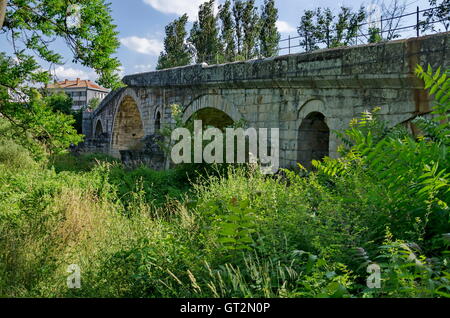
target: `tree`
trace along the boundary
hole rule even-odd
[[[72,98],[65,93],[63,92],[59,92],[57,93],[51,94],[43,98],[43,100],[53,111],[58,112],[69,115],[72,114],[73,101]]]
[[[56,38],[64,40],[73,55],[73,61],[96,70],[100,77],[98,82],[104,86],[112,88],[120,86],[120,81],[117,72],[120,65],[119,61],[113,56],[120,44],[118,40],[109,5],[105,0],[79,0],[75,6],[64,0],[2,0],[0,4],[0,36],[8,36],[12,43],[11,48],[13,56],[0,51],[0,115],[10,121],[14,137],[29,146],[33,143],[34,150],[37,142],[50,152],[64,151],[71,143],[77,143],[82,140],[71,127],[74,118],[58,112],[54,112],[33,86],[48,84],[51,75],[36,62],[36,57],[48,64],[63,64],[63,57],[50,47]],[[78,13],[75,25],[68,23],[68,17],[73,17],[73,10]]]
[[[336,31],[335,36],[331,45],[333,47],[347,46],[347,45],[355,43],[358,35],[358,33],[361,29],[361,23],[365,20],[366,16],[366,12],[363,6],[356,12],[352,12],[352,9],[348,7],[341,7],[341,10],[338,15],[338,19],[334,27]]]
[[[429,0],[430,7],[433,9],[424,12],[424,16],[426,20],[422,25],[422,30],[425,31],[429,30],[436,31],[441,31],[441,29],[436,27],[436,24],[441,23],[447,33],[450,28],[450,0],[443,0],[439,5],[437,0]]]
[[[62,65],[63,57],[49,48],[53,38],[58,37],[63,39],[73,54],[75,62],[80,63],[85,66],[94,68],[100,75],[99,83],[105,87],[114,88],[121,84],[116,72],[120,66],[120,62],[113,56],[120,44],[117,38],[117,32],[111,16],[110,5],[104,0],[84,0],[76,1],[80,16],[80,26],[71,26],[66,22],[72,6],[66,0],[55,0],[51,1],[41,0],[2,0],[6,6],[6,15],[1,33],[10,35],[15,53],[20,52],[19,42],[27,51],[32,51],[46,62]]]
[[[255,0],[246,0],[245,4],[242,17],[243,37],[243,48],[242,52],[245,59],[251,59],[258,55],[258,38],[260,27],[260,19],[255,4]]]
[[[368,43],[378,43],[383,41],[383,39],[381,35],[381,31],[379,28],[373,27],[371,28],[369,28],[369,36]]]
[[[301,37],[300,44],[304,48],[306,52],[312,51],[318,48],[317,43],[317,31],[316,26],[314,21],[315,13],[313,10],[305,10],[300,22],[300,24],[297,30],[300,37]]]
[[[351,8],[347,7],[341,7],[339,14],[335,17],[330,8],[323,9],[319,8],[315,10],[306,10],[301,19],[298,29],[298,33],[301,37],[300,44],[307,52],[315,50],[319,48],[319,44],[323,44],[328,48],[340,47],[354,44],[361,29],[361,25],[366,17],[366,12],[363,6],[357,11],[353,12]]]
[[[333,24],[335,17],[331,9],[327,8],[322,11],[322,9],[318,8],[315,13],[317,21],[316,35],[315,35],[318,40],[326,45],[327,48],[330,48],[333,41]]]
[[[223,52],[225,62],[230,62],[235,60],[236,55],[235,32],[235,25],[232,14],[231,9],[231,0],[226,0],[224,4],[219,6],[219,18],[221,22],[221,33]]]
[[[219,62],[219,55],[222,56],[222,47],[218,36],[219,32],[217,24],[217,18],[214,13],[214,8],[215,0],[211,0],[201,5],[199,9],[198,21],[195,22],[190,33],[189,41],[194,44],[197,51],[197,63],[205,62],[209,64],[213,64]]]
[[[0,0],[0,30],[3,26],[3,25],[5,17],[6,12],[7,0]]]
[[[341,7],[340,11],[337,18],[338,18],[337,22],[335,24],[335,36],[332,43],[332,47],[336,47],[343,46],[344,39],[345,37],[345,33],[348,28],[348,24],[351,16],[350,8],[346,7]]]
[[[356,41],[358,34],[361,29],[361,23],[365,20],[366,16],[366,12],[364,7],[361,7],[357,12],[353,12],[351,8],[347,7],[341,7],[340,13],[338,15],[338,19],[334,26],[335,34],[331,47],[335,47],[346,46],[352,44]]]
[[[234,0],[233,7],[233,15],[235,24],[236,44],[237,55],[242,58],[243,42],[243,14],[245,6],[244,7],[244,2],[241,0]]]
[[[87,109],[93,110],[97,109],[101,102],[101,100],[97,97],[95,97],[91,99],[90,100],[87,107],[89,108]]]
[[[377,20],[383,19],[383,23],[380,22],[380,25],[375,27],[380,29],[380,36],[383,35],[382,38],[388,41],[395,39],[400,37],[398,30],[402,25],[403,17],[407,7],[406,0],[393,0],[387,4],[385,1],[377,0],[379,1],[372,3],[381,9],[381,17],[378,17]],[[369,15],[373,14],[373,12],[368,12]],[[372,36],[370,32],[368,33]]]
[[[181,17],[175,20],[171,23],[167,25],[165,29],[164,50],[159,56],[158,63],[156,69],[159,70],[174,67],[180,66],[189,65],[192,59],[191,53],[189,51],[185,41],[187,34],[186,30],[186,26],[188,19],[187,13]]]
[[[366,11],[365,9],[362,5],[359,10],[356,12],[352,13],[349,22],[347,30],[347,32],[344,45],[354,44],[358,42],[357,41],[361,27],[362,22],[366,19]]]
[[[264,5],[262,8],[261,20],[260,41],[260,54],[265,57],[271,57],[277,55],[278,51],[278,46],[280,39],[280,34],[277,28],[276,23],[278,19],[278,10],[275,5],[275,0],[265,0]]]

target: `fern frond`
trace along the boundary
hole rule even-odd
[[[433,114],[441,115],[437,120],[446,120],[450,119],[450,68],[443,74],[440,67],[435,73],[429,64],[428,68],[426,72],[419,64],[416,69],[416,74],[419,78],[423,80],[425,84],[425,89],[428,90],[430,95],[434,96],[436,103]]]

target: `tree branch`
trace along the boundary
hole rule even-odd
[[[0,0],[0,30],[3,26],[3,25],[5,18],[7,2],[9,1],[5,0]]]

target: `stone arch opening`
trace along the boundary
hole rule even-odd
[[[203,133],[205,133],[206,129],[214,127],[218,129],[222,132],[223,140],[222,138],[223,154],[222,162],[227,162],[229,148],[226,131],[227,128],[232,128],[236,122],[233,118],[224,111],[213,107],[205,107],[195,112],[187,119],[186,123],[188,127],[193,128],[194,120],[201,120],[202,122]],[[238,137],[236,134],[234,137],[232,149],[233,149],[233,158],[235,163],[241,163],[243,159],[246,163],[250,162],[250,151],[253,151],[253,147],[250,146],[259,143],[256,135],[256,139],[246,134],[244,144],[238,144]],[[211,142],[205,140],[203,146],[205,146]],[[258,153],[253,152],[254,157],[258,157]],[[247,128],[243,128],[244,132]],[[216,153],[214,150],[214,156]]]
[[[112,145],[113,150],[117,151],[126,150],[139,150],[143,148],[142,140],[145,135],[142,121],[139,109],[134,99],[127,95],[122,101],[118,108],[115,119],[113,134]]]
[[[234,122],[238,122],[244,118],[236,106],[235,106],[220,95],[210,95],[209,94],[200,96],[193,101],[184,109],[182,119],[183,123],[185,123],[196,113],[203,109],[209,109],[211,108],[224,113]]]
[[[297,161],[307,169],[312,169],[312,160],[321,160],[325,157],[329,156],[330,130],[325,120],[325,116],[319,112],[312,112],[303,120],[298,131],[298,157]]]
[[[206,107],[201,109],[196,112],[187,120],[188,124],[194,120],[201,120],[204,127],[214,127],[223,130],[228,127],[234,125],[234,120],[227,114],[223,111],[215,108],[210,107]]]
[[[155,132],[159,132],[161,128],[161,113],[158,111],[156,115],[155,122]]]
[[[100,138],[103,134],[104,133],[103,126],[101,122],[101,120],[97,120],[96,127],[95,125],[94,137],[96,138]]]

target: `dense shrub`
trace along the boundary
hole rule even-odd
[[[6,167],[13,169],[28,169],[36,166],[36,163],[30,155],[28,151],[24,148],[11,140],[10,139],[0,138],[0,165],[4,165]]]
[[[65,154],[61,154],[50,157],[48,164],[49,168],[54,168],[56,172],[70,171],[71,172],[86,172],[90,171],[97,166],[102,162],[117,163],[120,161],[116,159],[104,154],[92,154],[76,155],[69,153]]]

